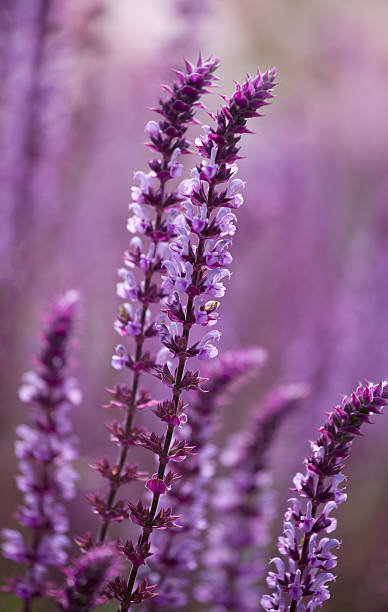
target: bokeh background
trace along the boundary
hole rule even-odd
[[[222,307],[221,350],[259,344],[269,351],[269,360],[262,374],[226,409],[220,441],[238,428],[266,390],[282,382],[310,382],[311,397],[280,433],[271,458],[281,513],[285,507],[291,476],[298,470],[325,412],[361,379],[388,377],[388,41],[386,34],[388,7],[386,0],[328,0],[321,2],[306,0],[149,0],[140,3],[126,0],[0,0],[0,277],[1,283],[0,352],[1,429],[0,434],[1,526],[15,526],[11,516],[19,498],[14,482],[13,428],[27,417],[16,396],[21,375],[31,364],[42,312],[53,295],[72,286],[82,290],[83,302],[76,372],[84,393],[83,407],[74,414],[75,428],[82,441],[80,496],[71,512],[75,533],[96,527],[84,494],[99,483],[87,467],[94,455],[112,454],[103,423],[108,418],[100,406],[106,402],[104,387],[115,381],[109,361],[116,339],[112,326],[118,303],[115,293],[116,269],[129,238],[125,229],[132,173],[146,164],[143,127],[160,92],[160,84],[172,80],[171,68],[181,68],[183,57],[195,58],[199,50],[221,58],[219,91],[230,95],[234,79],[243,80],[245,72],[274,65],[280,70],[277,97],[263,119],[254,121],[255,136],[245,137],[239,175],[247,181],[245,206],[241,209],[234,252],[233,275]],[[347,469],[349,501],[339,511],[338,537],[343,541],[333,598],[325,604],[327,612],[382,612],[387,610],[388,508],[388,424],[386,415],[356,445]],[[0,594],[0,609],[6,612],[18,609],[15,600]],[[0,560],[1,575],[13,572],[12,564]],[[220,100],[213,96],[208,107],[215,109]],[[37,610],[53,609],[41,602]]]

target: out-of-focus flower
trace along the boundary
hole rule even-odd
[[[115,546],[111,544],[105,544],[98,547],[87,550],[79,560],[75,561],[73,566],[65,570],[66,578],[64,588],[53,593],[61,611],[66,612],[90,612],[98,605],[106,602],[106,598],[104,594],[105,585],[116,575],[119,570],[120,558],[117,550]]]
[[[158,584],[158,596],[144,603],[144,609],[151,611],[162,608],[167,609],[184,606],[187,601],[189,584],[188,573],[197,568],[197,559],[201,534],[207,526],[206,515],[210,481],[214,474],[215,448],[211,441],[218,424],[220,409],[228,400],[231,392],[235,392],[266,362],[266,352],[260,348],[230,351],[226,353],[204,371],[209,380],[204,384],[205,392],[193,392],[187,417],[180,425],[181,436],[187,439],[189,444],[195,448],[195,453],[176,465],[175,470],[179,478],[169,492],[169,501],[182,512],[179,522],[180,528],[155,534],[154,551],[150,580]]]
[[[228,475],[216,480],[211,501],[212,511],[205,546],[201,557],[202,569],[199,580],[195,586],[195,596],[199,602],[212,605],[212,609],[238,610],[242,612],[254,612],[257,608],[259,598],[262,593],[260,579],[264,573],[265,550],[270,540],[270,523],[275,513],[274,495],[271,476],[268,470],[268,452],[279,427],[291,412],[297,408],[308,393],[308,386],[301,384],[295,384],[277,388],[257,407],[251,421],[245,431],[231,436],[221,456],[221,460],[228,469]]]
[[[12,529],[4,529],[2,533],[4,539],[2,549],[4,556],[18,563],[27,563],[27,570],[24,576],[17,576],[11,579],[5,589],[12,592],[27,602],[47,594],[50,588],[46,575],[48,566],[60,567],[65,565],[67,558],[66,548],[71,544],[67,536],[68,522],[66,511],[60,500],[73,498],[75,494],[74,484],[78,476],[69,463],[77,457],[76,440],[71,432],[71,422],[68,414],[72,404],[79,404],[82,396],[73,379],[67,375],[67,366],[70,337],[74,323],[75,307],[78,297],[77,291],[69,291],[54,302],[44,332],[36,372],[29,372],[24,375],[19,397],[31,406],[32,425],[19,425],[16,430],[19,437],[15,445],[16,456],[20,460],[19,473],[16,478],[18,488],[24,495],[24,502],[19,507],[16,514],[19,523],[33,533],[31,543],[19,532]]]

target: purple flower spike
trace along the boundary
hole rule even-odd
[[[306,473],[298,473],[294,479],[294,489],[298,496],[289,500],[291,504],[285,514],[283,526],[283,534],[279,537],[278,548],[280,555],[285,559],[275,558],[271,560],[272,570],[268,573],[267,584],[272,591],[271,595],[264,595],[261,600],[262,607],[269,612],[309,612],[321,606],[330,596],[328,584],[336,578],[331,571],[337,564],[337,558],[333,550],[338,549],[341,543],[330,535],[336,529],[336,519],[331,516],[331,512],[347,499],[344,490],[345,477],[342,472],[346,458],[350,455],[353,439],[360,434],[363,423],[370,422],[369,417],[374,414],[381,414],[384,406],[388,404],[388,383],[385,381],[378,384],[369,383],[361,384],[350,397],[344,397],[341,405],[336,406],[321,429],[321,434],[318,440],[310,443],[312,454],[305,459]]]
[[[288,415],[299,406],[308,393],[308,386],[301,384],[278,387],[257,408],[247,429],[241,433],[232,435],[221,457],[221,461],[230,471],[227,477],[216,480],[211,504],[214,517],[222,515],[222,520],[211,523],[208,530],[205,549],[202,555],[202,564],[205,568],[195,589],[196,599],[202,603],[211,604],[216,608],[246,612],[256,612],[261,591],[259,580],[264,573],[263,550],[268,544],[270,539],[270,523],[275,513],[271,477],[268,471],[268,452],[278,429]]]
[[[157,336],[156,323],[151,314],[151,305],[159,303],[166,293],[160,285],[161,265],[166,253],[167,243],[174,234],[173,218],[181,204],[182,197],[176,190],[168,191],[167,182],[180,176],[183,167],[179,160],[181,155],[189,152],[191,144],[186,138],[187,129],[194,120],[194,113],[201,97],[212,84],[218,63],[216,57],[203,60],[200,56],[196,64],[186,63],[186,72],[177,72],[178,80],[168,89],[169,94],[153,110],[160,116],[159,120],[150,120],[144,128],[149,141],[146,145],[158,156],[149,160],[149,172],[138,171],[134,173],[135,184],[131,189],[130,216],[126,227],[131,234],[141,234],[131,239],[129,248],[124,255],[124,267],[118,270],[117,295],[125,301],[120,306],[114,327],[121,338],[130,337],[133,342],[131,350],[122,344],[118,345],[112,358],[112,367],[117,370],[132,370],[132,380],[124,401],[111,401],[113,407],[118,405],[124,410],[124,420],[120,426],[115,420],[109,426],[113,439],[119,446],[119,455],[115,466],[116,478],[111,480],[105,500],[95,496],[90,497],[95,512],[100,516],[102,522],[98,538],[99,543],[105,541],[111,521],[125,519],[126,513],[122,500],[115,502],[121,483],[120,475],[124,467],[129,446],[134,443],[137,433],[133,423],[135,411],[142,406],[143,390],[138,387],[142,373],[147,372],[155,365],[157,359],[145,350],[145,341]],[[160,483],[157,490],[163,491]],[[144,592],[149,593],[149,586]]]
[[[70,291],[53,303],[43,336],[41,351],[38,358],[38,368],[36,372],[26,372],[19,393],[21,400],[31,405],[32,425],[20,425],[16,430],[19,437],[15,445],[16,456],[20,460],[19,473],[16,478],[17,486],[24,495],[24,501],[17,511],[16,516],[20,524],[33,532],[31,544],[19,531],[4,528],[2,551],[4,556],[18,563],[26,563],[28,567],[25,575],[12,578],[4,589],[13,593],[25,601],[24,611],[28,612],[32,600],[47,594],[51,587],[46,578],[47,568],[51,566],[62,567],[67,561],[66,549],[71,542],[65,534],[69,527],[65,508],[60,502],[61,498],[70,499],[76,494],[74,484],[78,476],[69,463],[77,457],[74,437],[71,433],[71,422],[68,415],[70,407],[81,402],[81,394],[74,380],[66,375],[70,337],[74,323],[75,307],[79,295],[74,291]]]
[[[242,205],[243,199],[238,190],[244,187],[244,181],[235,178],[240,139],[248,119],[258,115],[257,110],[272,98],[276,70],[271,70],[254,78],[248,77],[243,86],[237,85],[236,93],[214,117],[215,127],[204,126],[204,135],[196,140],[196,145],[203,159],[192,171],[192,178],[182,182],[179,188],[183,198],[184,211],[175,217],[175,238],[169,243],[169,255],[162,263],[165,273],[162,286],[168,296],[165,300],[167,318],[159,327],[160,339],[173,355],[181,359],[181,368],[187,358],[197,356],[201,361],[217,357],[218,351],[216,344],[221,336],[218,330],[207,331],[199,342],[192,346],[188,347],[188,336],[193,325],[212,326],[217,322],[218,299],[224,296],[226,289],[223,282],[231,276],[226,266],[233,261],[229,251],[232,243],[231,238],[235,234],[237,218],[231,210]],[[182,334],[178,334],[177,323],[183,324]],[[162,369],[158,368],[162,380]]]
[[[187,573],[196,569],[200,538],[201,534],[206,527],[206,508],[208,500],[208,486],[214,472],[214,448],[210,441],[217,428],[220,409],[228,400],[231,392],[235,392],[266,362],[266,352],[260,348],[231,351],[226,353],[205,372],[209,379],[204,385],[207,393],[193,392],[187,422],[182,426],[181,435],[187,438],[189,445],[195,447],[195,454],[178,464],[175,468],[180,478],[168,494],[174,508],[180,508],[183,513],[179,520],[180,530],[169,530],[155,535],[154,545],[156,549],[149,578],[158,584],[158,595],[144,604],[144,609],[150,612],[162,608],[168,609],[181,607],[186,604],[188,583]]]
[[[193,326],[212,327],[217,320],[218,299],[224,296],[226,289],[223,282],[232,275],[224,266],[232,262],[228,252],[236,227],[236,215],[229,209],[236,208],[236,201],[241,202],[237,190],[243,183],[230,183],[237,170],[235,161],[238,157],[239,143],[248,119],[258,116],[257,110],[271,98],[276,71],[269,71],[254,78],[248,77],[242,86],[238,85],[234,95],[214,118],[215,128],[205,127],[205,135],[196,143],[203,160],[192,170],[192,178],[183,181],[168,206],[172,212],[165,227],[161,227],[158,217],[155,228],[138,205],[139,201],[152,203],[156,193],[150,185],[150,175],[140,177],[140,190],[136,191],[137,204],[133,207],[135,219],[133,226],[138,231],[168,243],[164,255],[157,263],[163,272],[161,287],[153,289],[154,301],[162,300],[164,319],[159,319],[153,330],[158,331],[161,343],[169,351],[170,359],[178,359],[175,369],[168,361],[152,364],[154,374],[173,391],[168,411],[170,417],[165,434],[161,436],[150,434],[140,439],[140,444],[152,451],[158,458],[157,480],[151,485],[156,488],[149,509],[129,503],[132,520],[142,527],[141,544],[147,544],[154,529],[175,526],[166,522],[172,508],[159,509],[160,487],[159,481],[175,480],[174,472],[164,476],[169,462],[181,461],[193,451],[184,441],[174,440],[174,433],[184,411],[181,398],[182,392],[191,390],[200,391],[203,380],[198,372],[186,368],[186,362],[195,356],[204,361],[213,358],[219,353],[216,344],[221,336],[218,330],[207,331],[199,341],[189,340]],[[139,599],[138,591],[142,583],[136,586],[138,566],[133,565],[123,593],[116,589],[121,606],[120,611],[125,612]],[[168,176],[179,174],[175,158],[168,168]],[[192,77],[190,88],[203,82],[202,74]],[[183,113],[187,107],[180,99],[172,108]],[[162,178],[160,164],[150,163],[151,169]],[[142,301],[147,284],[138,285],[137,292]],[[187,64],[189,78],[194,76],[197,67]],[[134,292],[132,275],[124,283]],[[175,143],[174,148],[184,149],[184,143]],[[158,136],[153,138],[152,146],[157,147]],[[155,126],[149,126],[149,132],[155,134]]]

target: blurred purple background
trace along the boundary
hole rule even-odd
[[[3,0],[0,5],[0,200],[0,275],[1,287],[0,352],[1,446],[1,526],[14,526],[10,517],[18,501],[14,480],[13,438],[15,425],[25,420],[25,410],[16,397],[21,374],[30,367],[32,353],[36,350],[41,313],[53,295],[72,286],[82,289],[83,299],[77,372],[84,395],[83,408],[74,415],[75,427],[83,443],[78,467],[82,475],[80,500],[72,512],[75,533],[96,527],[83,494],[100,483],[87,466],[94,454],[113,453],[103,423],[108,419],[100,406],[106,402],[104,388],[117,379],[109,366],[112,347],[117,341],[112,325],[118,301],[115,295],[116,269],[129,238],[125,228],[132,173],[146,164],[143,128],[163,82],[171,82],[171,67],[180,68],[183,56],[195,57],[199,50],[221,57],[221,92],[231,94],[234,79],[243,80],[245,72],[275,64],[279,70],[278,96],[265,119],[255,120],[256,135],[245,138],[239,176],[248,182],[234,250],[233,274],[222,308],[220,350],[261,344],[271,355],[263,373],[238,400],[238,418],[232,404],[225,414],[224,436],[236,429],[262,394],[276,383],[308,381],[312,386],[311,398],[279,435],[273,458],[281,512],[288,498],[291,475],[300,467],[310,440],[330,407],[362,379],[388,377],[388,112],[388,40],[386,33],[388,6],[383,0],[327,2],[243,0],[149,0],[140,4],[123,0]],[[357,443],[348,470],[349,501],[340,509],[338,536],[343,543],[333,597],[326,605],[326,611],[383,612],[388,552],[387,511],[388,422],[384,417]],[[17,610],[17,604],[5,595],[0,596],[0,610]],[[12,565],[0,560],[2,575],[13,571]],[[213,96],[208,107],[216,108],[218,96]]]

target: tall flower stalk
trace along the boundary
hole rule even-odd
[[[170,508],[159,508],[160,497],[164,495],[177,477],[172,470],[165,472],[170,462],[184,459],[194,450],[182,441],[174,440],[174,431],[185,419],[181,395],[183,391],[198,390],[203,380],[198,371],[186,369],[186,362],[193,357],[203,360],[215,357],[218,351],[214,343],[220,336],[220,331],[209,331],[198,341],[189,341],[192,327],[213,325],[217,319],[218,299],[226,292],[222,281],[231,274],[224,266],[229,265],[232,260],[229,250],[237,219],[230,209],[239,208],[244,201],[240,192],[245,183],[240,179],[232,179],[238,169],[235,163],[239,156],[239,143],[242,133],[247,132],[246,123],[249,118],[258,116],[258,109],[269,103],[276,74],[276,70],[269,70],[261,76],[260,71],[255,78],[248,77],[243,85],[237,85],[235,93],[214,117],[215,127],[206,126],[204,135],[196,143],[202,158],[201,163],[192,170],[192,178],[181,183],[179,190],[184,199],[184,211],[174,218],[174,236],[170,236],[169,255],[162,263],[165,273],[161,290],[167,295],[164,307],[167,318],[159,327],[159,336],[163,345],[178,362],[176,368],[171,370],[167,362],[162,366],[154,365],[155,374],[172,390],[171,400],[158,404],[155,414],[167,426],[165,434],[161,436],[154,434],[140,435],[139,442],[158,457],[158,470],[145,486],[152,492],[152,503],[146,508],[141,500],[137,504],[129,503],[130,517],[142,530],[135,552],[132,545],[128,553],[132,568],[127,581],[119,579],[112,585],[113,596],[121,602],[120,612],[126,612],[133,603],[139,603],[150,596],[151,589],[144,583],[135,586],[139,568],[150,554],[150,537],[154,529],[174,527],[176,518]],[[132,367],[132,360],[120,346],[116,358],[120,365]],[[148,221],[141,207],[134,209],[134,218]],[[129,290],[134,283],[128,278]]]
[[[202,559],[203,570],[195,590],[196,597],[199,602],[212,605],[212,610],[221,609],[233,612],[253,612],[257,610],[259,598],[263,591],[260,582],[265,570],[264,560],[266,547],[270,540],[270,525],[275,513],[274,494],[268,464],[268,453],[278,429],[284,421],[299,405],[308,392],[307,385],[298,384],[279,387],[270,393],[256,409],[246,429],[239,433],[231,436],[225,450],[221,455],[221,461],[228,470],[228,475],[216,479],[211,502],[213,519],[218,523],[213,527],[211,521],[208,531]],[[216,521],[219,514],[223,517],[223,521]]]
[[[388,383],[385,381],[378,384],[369,383],[361,384],[351,396],[344,397],[341,405],[337,405],[329,415],[328,420],[320,429],[321,434],[318,440],[310,443],[312,452],[305,460],[306,472],[296,474],[293,485],[299,497],[290,499],[290,505],[284,516],[283,533],[278,542],[278,549],[281,556],[272,559],[275,569],[268,573],[267,584],[274,591],[269,595],[263,595],[261,602],[263,608],[269,612],[311,612],[331,597],[326,583],[335,580],[335,576],[331,571],[337,564],[337,558],[333,551],[340,546],[340,542],[329,535],[336,529],[337,521],[329,515],[347,499],[343,484],[347,477],[343,474],[344,462],[350,454],[354,438],[360,435],[363,423],[371,423],[370,416],[382,413],[383,406],[388,405]]]
[[[197,568],[197,557],[201,546],[200,537],[207,525],[206,517],[209,492],[209,482],[214,475],[215,449],[212,439],[218,427],[221,407],[230,401],[230,392],[235,393],[266,362],[266,352],[260,348],[230,351],[224,354],[215,364],[204,371],[209,380],[204,384],[205,393],[201,391],[193,392],[190,402],[190,410],[187,416],[187,422],[182,427],[181,436],[187,438],[189,446],[195,446],[195,454],[176,464],[176,472],[180,477],[169,493],[169,501],[173,507],[182,512],[179,522],[180,528],[175,530],[171,529],[155,534],[154,548],[156,549],[151,564],[151,580],[158,582],[158,595],[145,603],[144,609],[150,612],[157,609],[177,608],[186,605],[189,581],[187,575]]]
[[[31,406],[32,425],[19,425],[16,430],[19,437],[15,445],[16,456],[19,460],[19,473],[16,478],[17,485],[24,497],[23,503],[17,510],[16,517],[21,526],[31,531],[32,535],[30,543],[19,531],[12,529],[2,529],[4,541],[2,547],[3,555],[17,563],[27,564],[26,574],[13,577],[5,589],[24,600],[24,612],[30,612],[32,600],[46,595],[51,588],[46,576],[49,566],[61,567],[65,565],[67,558],[66,549],[71,543],[67,535],[68,521],[66,510],[61,500],[74,498],[76,473],[70,464],[78,455],[68,413],[71,406],[80,403],[81,395],[73,379],[67,375],[69,346],[74,321],[75,307],[78,297],[75,291],[70,291],[53,303],[43,336],[38,361],[37,371],[25,373],[19,394],[21,400]]]
[[[101,527],[97,539],[100,544],[105,540],[111,521],[121,521],[128,517],[124,502],[116,499],[119,489],[123,484],[143,478],[143,474],[139,474],[136,467],[126,463],[128,449],[137,439],[138,430],[134,425],[134,416],[136,411],[152,404],[147,393],[139,387],[141,375],[154,365],[155,360],[144,346],[146,340],[157,335],[156,325],[151,313],[151,306],[160,302],[165,293],[155,275],[161,271],[162,260],[168,243],[174,232],[172,217],[182,198],[176,191],[167,191],[167,182],[180,176],[183,167],[178,160],[181,154],[189,153],[190,144],[185,135],[190,124],[194,122],[194,113],[201,97],[212,83],[219,60],[212,58],[204,59],[200,56],[196,64],[186,61],[186,73],[177,71],[178,81],[170,88],[166,86],[169,95],[154,109],[162,118],[158,121],[149,121],[144,129],[150,140],[147,145],[160,156],[149,161],[150,172],[137,171],[134,176],[140,185],[132,187],[132,202],[129,207],[131,214],[126,227],[130,233],[143,235],[148,246],[137,236],[131,240],[130,247],[124,254],[125,267],[119,270],[120,281],[117,286],[117,295],[126,301],[121,305],[115,324],[116,331],[123,337],[132,337],[134,341],[134,353],[130,355],[124,345],[119,345],[112,360],[113,367],[118,370],[126,366],[132,371],[132,382],[128,385],[116,385],[110,392],[112,397],[111,406],[123,408],[124,418],[122,424],[114,420],[109,426],[112,439],[120,448],[115,466],[110,466],[106,458],[95,466],[108,481],[109,489],[105,498],[98,495],[90,497],[94,510],[101,518]],[[132,271],[137,269],[142,280],[137,279]]]

